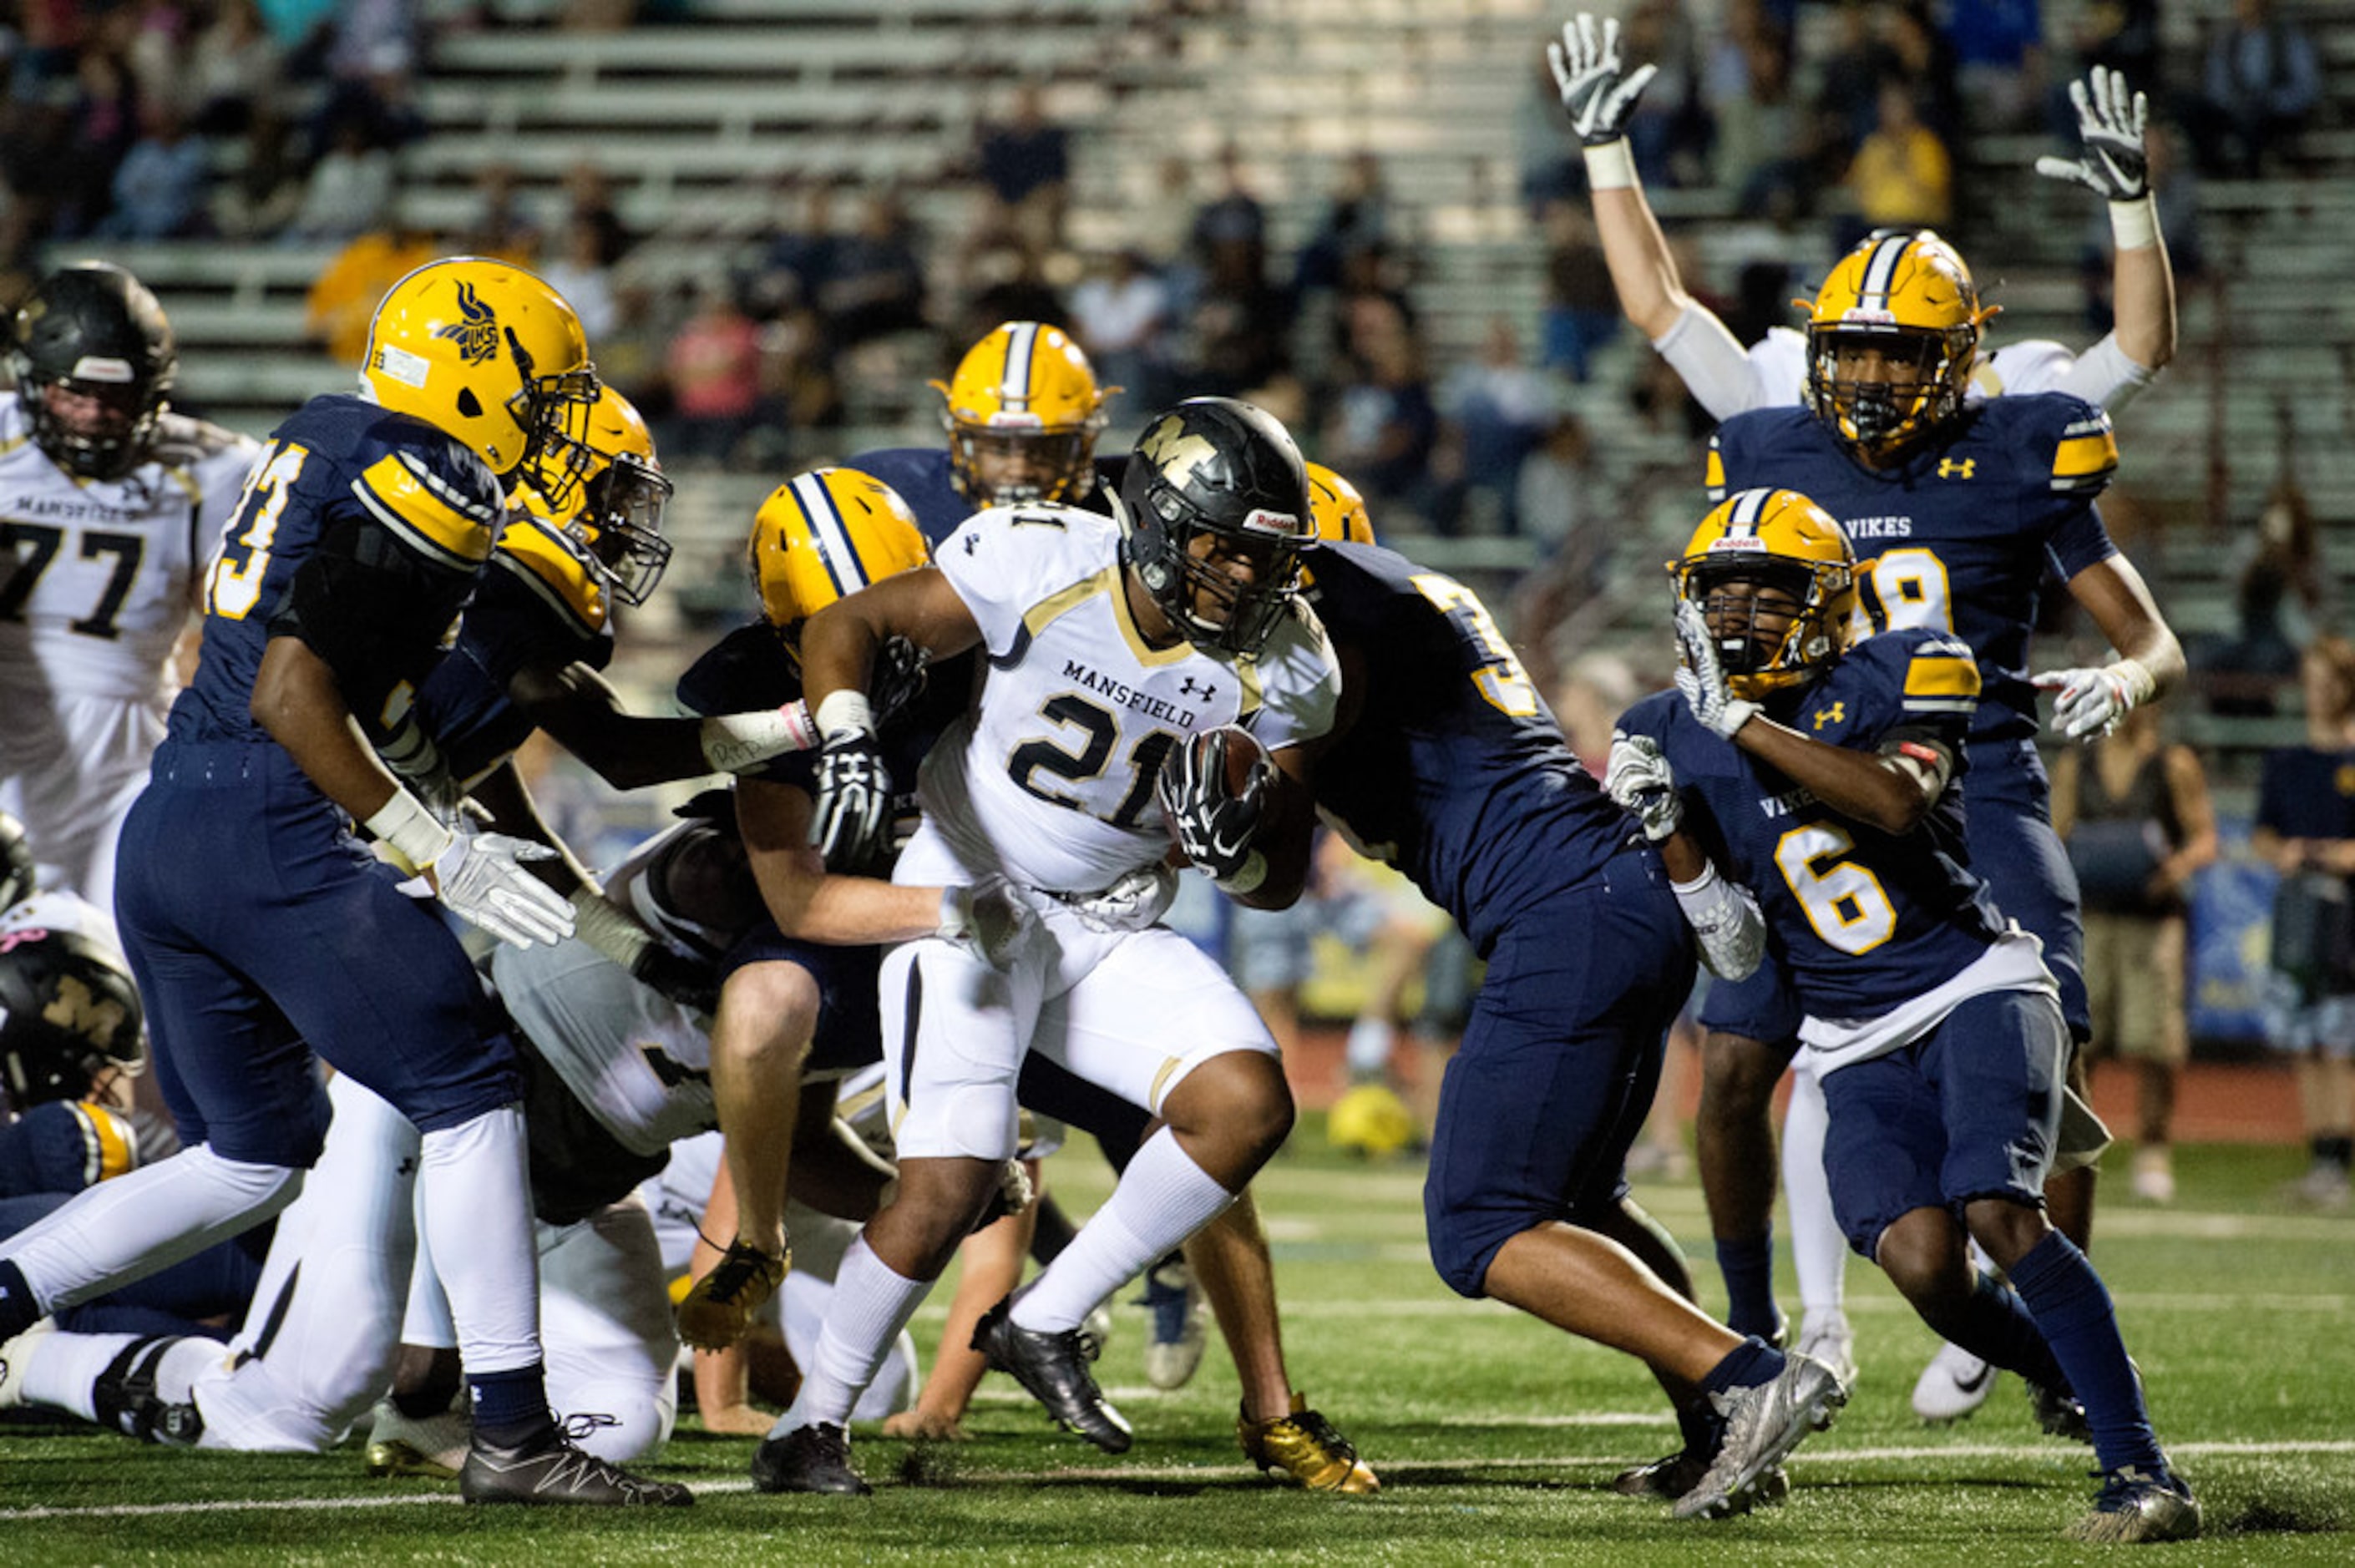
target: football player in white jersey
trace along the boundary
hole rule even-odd
[[[986,1203],[1017,1142],[1016,1077],[1031,1051],[1161,1118],[1108,1201],[1028,1291],[986,1316],[974,1343],[1066,1425],[1107,1452],[1125,1451],[1131,1433],[1091,1376],[1082,1321],[1103,1298],[1223,1211],[1287,1134],[1295,1113],[1273,1039],[1219,966],[1156,919],[1157,900],[1131,923],[1075,905],[1163,863],[1172,832],[1230,894],[1274,906],[1298,896],[1313,820],[1294,776],[1262,759],[1231,789],[1225,760],[1239,722],[1277,761],[1330,728],[1340,676],[1323,629],[1295,595],[1301,550],[1315,537],[1301,459],[1281,424],[1247,404],[1203,397],[1151,420],[1124,474],[1116,521],[1060,505],[982,512],[938,549],[935,567],[900,574],[819,612],[802,635],[805,687],[824,736],[810,833],[832,870],[868,864],[888,837],[886,772],[863,694],[875,652],[898,634],[942,659],[979,646],[988,662],[973,705],[926,757],[919,790],[925,818],[893,872],[899,883],[1005,885],[1031,916],[984,941],[917,938],[886,955],[879,987],[900,1184],[843,1259],[826,1327],[795,1401],[753,1458],[758,1489],[863,1494],[845,1428],[856,1399]]]
[[[1749,409],[1799,402],[1807,372],[1805,333],[1776,327],[1746,349],[1715,314],[1688,293],[1636,172],[1624,129],[1656,67],[1622,68],[1616,20],[1575,14],[1548,52],[1565,110],[1582,145],[1598,234],[1622,309],[1714,418],[1722,420]],[[2115,413],[2147,386],[2173,356],[2176,341],[2175,284],[2149,185],[2144,139],[2147,102],[2116,73],[2096,67],[2084,83],[2072,83],[2083,148],[2081,159],[2040,158],[2038,172],[2084,185],[2107,201],[2115,238],[2115,329],[2079,355],[2050,341],[2027,340],[1982,354],[1968,396],[2051,391],[2070,393]]]
[[[126,270],[90,261],[50,273],[17,313],[9,355],[16,388],[0,398],[0,804],[24,819],[48,889],[75,892],[111,915],[116,840],[123,817],[144,784],[177,684],[172,654],[195,609],[198,549],[208,549],[229,514],[259,445],[249,439],[168,410],[177,358],[172,329],[155,296]]]

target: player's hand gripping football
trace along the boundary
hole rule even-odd
[[[1604,781],[1604,789],[1614,802],[1637,820],[1646,841],[1657,844],[1673,835],[1681,824],[1681,804],[1671,769],[1657,741],[1649,736],[1632,736],[1614,730]]]
[[[1700,723],[1728,740],[1759,711],[1757,704],[1732,697],[1720,662],[1715,640],[1710,632],[1702,607],[1690,599],[1678,598],[1674,621],[1683,660],[1675,676],[1676,685]]]
[[[556,859],[556,852],[549,846],[505,834],[462,832],[423,870],[441,902],[462,918],[521,948],[560,941],[574,933],[575,914],[570,903],[524,868],[522,862]]]
[[[1619,23],[1615,17],[1604,19],[1598,33],[1594,16],[1582,11],[1562,26],[1561,41],[1547,44],[1547,57],[1572,128],[1585,146],[1601,146],[1621,139],[1638,98],[1657,71],[1649,62],[1623,76],[1619,49]]]
[[[1222,884],[1234,880],[1252,857],[1252,842],[1264,813],[1273,767],[1263,756],[1258,758],[1240,790],[1229,789],[1228,754],[1233,730],[1221,727],[1193,736],[1174,748],[1160,769],[1156,787],[1161,808],[1188,859]]]
[[[2123,74],[2096,65],[2084,80],[2070,83],[2070,98],[2077,112],[2083,155],[2074,160],[2051,155],[2041,156],[2034,166],[2040,175],[2082,185],[2113,203],[2139,202],[2148,192],[2148,180],[2145,134],[2149,111],[2146,94],[2129,89]]]
[[[889,770],[872,731],[845,726],[827,733],[816,765],[809,842],[820,850],[828,872],[860,874],[879,867],[890,850],[891,790]]]

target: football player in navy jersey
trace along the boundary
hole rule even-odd
[[[2041,1181],[2057,1144],[2068,1034],[2038,940],[2006,920],[1967,864],[1956,777],[1973,767],[1966,742],[1979,722],[1980,671],[1966,642],[1944,629],[1911,626],[1846,646],[1859,572],[1839,524],[1799,493],[1753,488],[1730,496],[1705,518],[1673,572],[1680,663],[1677,691],[1647,698],[1624,715],[1608,771],[1610,792],[1657,843],[1714,969],[1737,980],[1769,949],[1781,960],[1828,1105],[1826,1171],[1840,1225],[1943,1336],[2031,1382],[2053,1431],[2066,1415],[2083,1420],[2105,1477],[2093,1510],[2069,1530],[2075,1540],[2118,1542],[2189,1539],[2200,1532],[2200,1508],[2157,1444],[2106,1290],[2084,1255],[2045,1218]],[[2010,1277],[2010,1287],[1976,1270],[1966,1252],[1966,1231]]]
[[[1327,536],[1308,556],[1309,598],[1331,633],[1344,675],[1340,710],[1308,773],[1320,812],[1364,853],[1391,863],[1458,922],[1489,968],[1443,1085],[1424,1196],[1430,1253],[1442,1277],[1461,1295],[1499,1298],[1563,1330],[1642,1359],[1676,1404],[1688,1446],[1682,1461],[1628,1473],[1622,1491],[1674,1498],[1678,1517],[1721,1517],[1780,1493],[1780,1459],[1812,1429],[1828,1425],[1846,1393],[1827,1367],[1721,1327],[1696,1307],[1678,1246],[1629,1198],[1623,1166],[1655,1092],[1667,1029],[1691,987],[1693,943],[1658,863],[1578,762],[1497,625],[1469,589],[1389,551]]]
[[[398,282],[378,307],[358,395],[315,397],[281,425],[252,471],[207,577],[203,652],[123,834],[117,910],[154,1031],[162,1085],[189,1148],[178,1159],[95,1189],[9,1244],[0,1260],[0,1330],[13,1335],[50,1311],[258,1223],[291,1202],[320,1150],[328,1108],[313,1053],[388,1100],[423,1132],[419,1186],[427,1230],[469,1239],[442,1259],[472,1387],[476,1425],[461,1487],[469,1501],[687,1504],[686,1488],[647,1483],[572,1449],[549,1415],[538,1344],[531,1219],[513,1050],[442,909],[525,946],[570,931],[570,906],[523,868],[520,840],[454,832],[388,772],[369,743],[386,738],[478,582],[505,509],[501,485],[558,434],[581,431],[598,390],[578,320],[562,299],[527,271],[465,257],[428,264]],[[407,885],[353,836],[357,822],[412,870]]]
[[[1962,260],[1927,231],[1894,233],[1866,241],[1835,267],[1812,305],[1806,408],[1755,409],[1725,421],[1710,447],[1708,485],[1713,500],[1742,489],[1788,487],[1807,494],[1844,525],[1858,556],[1859,613],[1874,627],[1940,629],[1970,646],[1985,685],[1969,736],[1973,865],[2007,913],[2041,938],[2074,1037],[2090,1033],[2074,879],[2048,818],[2046,776],[2035,748],[2038,686],[2057,690],[2053,726],[2073,740],[2095,736],[2182,678],[2182,652],[2134,567],[2110,540],[2093,504],[2118,461],[2106,414],[2062,393],[1965,399],[1986,312]],[[1701,1167],[1736,1327],[1774,1327],[1769,1230],[1774,1154],[1767,1107],[1773,1083],[1796,1053],[1796,1009],[1773,961],[1744,983],[1713,987],[1706,1002]],[[2121,656],[2110,665],[2031,677],[2028,645],[2041,582],[2053,570]],[[2091,1227],[2092,1167],[2086,1162],[2054,1176],[2055,1221],[2081,1242]],[[1948,1417],[1975,1406],[1987,1384],[1961,1378],[1957,1395],[1916,1405]],[[1786,1166],[1813,1160],[1811,1140],[1786,1132]],[[1807,1325],[1801,1342],[1828,1329],[1845,1360],[1845,1320]]]

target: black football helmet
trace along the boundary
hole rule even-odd
[[[60,467],[80,478],[120,480],[146,459],[177,370],[174,332],[154,294],[127,271],[107,263],[85,262],[61,269],[45,279],[16,313],[9,357],[35,442]],[[69,420],[49,405],[52,387],[98,399],[105,412],[95,421]]]
[[[1149,422],[1125,466],[1118,497],[1124,556],[1159,606],[1196,646],[1249,655],[1260,651],[1297,592],[1301,553],[1316,537],[1302,457],[1280,422],[1261,409],[1231,397],[1199,397],[1182,402]],[[1253,577],[1246,585],[1195,552],[1194,542],[1204,535],[1217,536],[1226,552],[1250,559]],[[1224,612],[1217,620],[1199,612],[1197,603],[1203,599]]]
[[[86,1097],[99,1071],[111,1065],[133,1075],[144,1068],[144,1012],[133,978],[122,961],[102,944],[78,933],[29,928],[0,936],[0,1075],[11,1103],[19,1109],[47,1101]]]
[[[36,863],[22,821],[9,813],[0,810],[0,910],[5,910],[31,895],[37,888]]]

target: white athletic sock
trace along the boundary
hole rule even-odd
[[[200,1144],[172,1158],[88,1188],[52,1213],[0,1245],[7,1258],[19,1268],[38,1301],[51,1312],[73,1306],[193,1255],[269,1218],[294,1198],[301,1189],[304,1172],[287,1168],[228,1161]]]
[[[1077,1327],[1100,1302],[1223,1212],[1234,1197],[1194,1162],[1166,1127],[1141,1147],[1109,1198],[1014,1308],[1011,1318],[1019,1328],[1053,1333]]]
[[[539,1361],[538,1252],[530,1206],[525,1128],[520,1106],[509,1105],[448,1129],[424,1134],[419,1181],[421,1229],[440,1242],[432,1249],[433,1264],[449,1296],[464,1366],[474,1375],[523,1369]]]
[[[873,1379],[934,1282],[900,1277],[873,1253],[862,1234],[847,1248],[837,1273],[824,1326],[794,1402],[771,1430],[778,1437],[806,1425],[847,1425],[859,1396]]]
[[[1357,1018],[1348,1035],[1346,1061],[1348,1073],[1353,1081],[1380,1079],[1385,1076],[1396,1040],[1396,1027],[1387,1019],[1369,1014]]]
[[[39,1338],[37,1351],[23,1370],[25,1397],[28,1402],[67,1411],[89,1421],[97,1421],[93,1394],[95,1383],[123,1351],[141,1337],[119,1333],[87,1334],[59,1331]]]
[[[1844,1309],[1845,1265],[1849,1250],[1834,1213],[1822,1156],[1829,1120],[1820,1080],[1803,1062],[1795,1065],[1782,1140],[1782,1170],[1792,1255],[1804,1313],[1810,1316]]]

